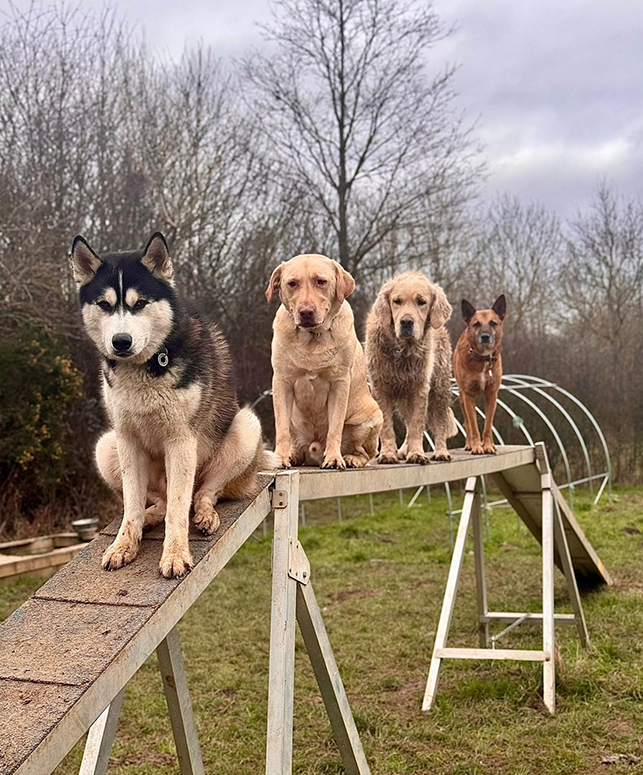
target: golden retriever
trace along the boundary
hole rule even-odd
[[[427,425],[434,435],[435,450],[430,458],[436,460],[451,460],[447,447],[447,438],[456,434],[457,430],[451,406],[451,343],[444,325],[450,317],[452,309],[442,289],[420,272],[413,271],[402,274],[384,284],[367,318],[366,351],[369,379],[384,418],[378,463],[393,464],[405,459],[407,463],[425,464],[430,461],[423,448],[424,431]],[[406,440],[398,452],[393,421],[396,409],[406,424]]]
[[[266,292],[268,303],[277,293],[281,301],[273,326],[272,356],[273,374],[273,396],[276,430],[276,453],[285,469],[293,465],[319,465],[323,468],[363,467],[376,455],[378,438],[382,425],[382,414],[367,385],[364,353],[355,333],[353,313],[346,299],[356,287],[353,277],[336,262],[322,255],[309,254],[296,256],[277,267],[272,274]]]

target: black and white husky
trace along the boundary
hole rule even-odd
[[[183,576],[193,564],[188,541],[189,514],[193,503],[195,525],[209,535],[220,525],[215,506],[218,499],[249,497],[256,491],[258,470],[273,466],[272,454],[264,450],[259,420],[249,408],[238,408],[227,344],[216,326],[185,310],[178,299],[172,279],[173,270],[166,239],[156,232],[143,251],[97,255],[80,235],[74,239],[70,261],[79,292],[84,327],[102,356],[103,395],[112,427],[96,444],[96,461],[102,477],[124,500],[124,516],[118,535],[103,555],[102,567],[115,570],[135,559],[144,527],[165,520],[165,537],[159,571],[166,577]]]

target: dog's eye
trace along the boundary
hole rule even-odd
[[[294,280],[292,280],[287,283],[288,287],[293,288],[294,288],[297,286],[297,282]]]
[[[317,285],[322,287],[326,285],[327,284],[327,280],[322,278],[318,278],[320,279],[317,279]]]
[[[426,300],[422,298],[418,298],[417,301],[418,306],[424,306],[427,304]]]
[[[479,328],[481,327],[481,323],[479,322],[475,322],[473,325],[474,328]]]
[[[133,307],[133,310],[140,310],[144,308],[149,302],[145,299],[139,298],[136,302]]]
[[[401,298],[397,298],[393,300],[393,303],[396,305],[400,305],[402,304],[402,300]]]
[[[107,312],[111,311],[112,307],[106,300],[102,300],[96,303],[103,311],[107,311]]]
[[[494,321],[490,321],[490,326],[493,328],[497,327],[497,323]]]

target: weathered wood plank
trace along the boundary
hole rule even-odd
[[[26,681],[0,680],[0,775],[10,775],[16,771],[16,767],[32,753],[35,741],[44,740],[70,710],[84,691],[83,687],[72,686],[50,685]]]
[[[451,658],[477,660],[503,660],[534,661],[541,662],[546,659],[545,651],[533,650],[505,649],[492,649],[458,648],[454,647],[452,648],[443,648],[435,650],[435,656],[440,659]]]
[[[521,467],[497,472],[493,478],[503,494],[537,540],[541,543],[542,517],[542,498],[537,493],[540,486],[540,475],[535,465],[526,465]],[[556,485],[552,480],[552,492],[560,508],[569,550],[578,582],[583,586],[588,587],[603,584],[611,585],[612,581],[610,576],[595,550],[591,545]],[[554,561],[558,568],[564,572],[563,564],[556,541],[554,548]]]
[[[149,620],[154,609],[91,604],[81,604],[32,598],[13,613],[0,629],[0,679],[26,680],[86,687],[96,680],[112,661],[114,657]]]
[[[498,447],[498,454],[477,456],[460,449],[450,450],[454,460],[447,462],[435,462],[425,466],[403,464],[391,466],[370,464],[363,469],[340,471],[322,470],[318,468],[300,468],[300,499],[304,501],[337,496],[339,497],[415,487],[422,485],[435,485],[484,475],[535,462],[533,447],[521,446]]]

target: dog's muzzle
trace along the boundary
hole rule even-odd
[[[315,318],[315,310],[311,308],[303,308],[298,311],[298,325],[303,328],[313,328],[317,325]]]
[[[400,337],[404,337],[408,338],[413,336],[414,322],[411,317],[405,317],[400,320],[399,329]]]
[[[117,333],[112,338],[112,347],[115,354],[119,357],[125,357],[129,355],[133,341],[131,335],[126,333]]]
[[[484,332],[479,335],[478,340],[479,345],[487,345],[485,346],[493,345],[494,341],[494,336],[490,333]]]

